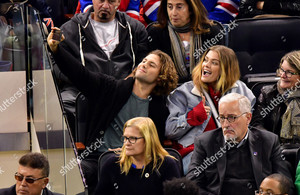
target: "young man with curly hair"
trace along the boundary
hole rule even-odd
[[[72,58],[69,52],[59,45],[60,41],[53,40],[53,31],[48,35],[48,43],[56,61],[61,70],[88,99],[89,107],[88,125],[85,143],[87,147],[91,146],[98,139],[103,139],[103,143],[99,148],[91,147],[81,164],[89,185],[91,180],[95,186],[97,182],[97,161],[101,153],[105,152],[109,149],[117,149],[121,148],[123,144],[121,140],[123,126],[127,120],[138,116],[143,117],[150,117],[154,122],[157,128],[159,137],[161,141],[164,139],[164,126],[169,113],[165,101],[166,97],[177,85],[178,78],[176,70],[170,56],[159,50],[151,51],[134,70],[131,76],[123,80],[117,80],[111,77],[101,73],[93,73]],[[63,41],[64,37],[60,40]]]

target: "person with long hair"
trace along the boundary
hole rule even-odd
[[[222,25],[218,23],[208,19],[206,10],[204,6],[201,2],[201,0],[162,0],[158,11],[157,22],[148,25],[147,30],[149,35],[148,39],[150,50],[159,49],[165,52],[172,57],[179,77],[179,83],[191,80],[191,74],[193,69],[197,64],[202,54],[211,46],[217,44],[224,44],[224,33]]]
[[[93,144],[99,139],[103,139],[103,144],[91,151],[81,162],[81,166],[89,187],[89,193],[93,193],[97,183],[97,175],[98,159],[102,153],[110,149],[118,150],[123,144],[120,139],[122,135],[122,128],[126,121],[136,116],[146,117],[150,117],[155,123],[158,130],[158,135],[162,142],[164,140],[165,122],[169,114],[166,104],[166,97],[177,85],[178,76],[171,58],[164,52],[157,50],[150,52],[133,71],[131,76],[126,79],[117,80],[110,76],[100,73],[95,73],[89,70],[71,55],[69,51],[60,46],[60,42],[65,40],[63,34],[60,41],[54,40],[54,30],[60,30],[54,27],[47,40],[55,61],[60,69],[69,79],[82,93],[88,100],[88,117],[85,136],[84,145],[88,147]]]
[[[163,181],[170,180],[175,177],[180,177],[180,171],[175,161],[174,157],[170,156],[166,150],[161,146],[155,125],[151,119],[147,117],[137,117],[129,120],[124,125],[122,138],[123,144],[122,149],[119,155],[110,157],[104,162],[95,194],[129,194],[136,195],[141,194],[158,195],[163,194]]]
[[[253,107],[255,103],[255,97],[252,92],[243,82],[239,80],[240,74],[238,60],[233,50],[224,46],[218,45],[210,48],[206,51],[198,64],[193,71],[192,75],[193,81],[186,82],[172,92],[168,97],[167,104],[170,114],[166,122],[166,137],[173,141],[173,147],[179,151],[183,157],[184,171],[186,174],[194,146],[194,142],[195,136],[199,135],[205,131],[208,131],[220,127],[220,123],[217,119],[218,115],[218,102],[220,98],[226,94],[233,92],[245,95],[250,101]]]
[[[292,51],[283,56],[276,74],[281,78],[276,84],[272,85],[267,85],[262,88],[254,113],[252,125],[262,129],[265,129],[274,133],[278,135],[283,143],[300,143],[300,132],[299,119],[300,110],[299,112],[300,104],[300,89],[299,91],[300,83],[300,51]]]

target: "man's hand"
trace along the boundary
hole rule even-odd
[[[63,34],[62,34],[60,29],[56,27],[52,27],[51,30],[51,31],[47,38],[47,42],[50,48],[53,53],[57,52],[57,48],[60,42],[62,42],[65,38]],[[60,35],[62,36],[59,36]],[[59,40],[56,40],[57,39]]]

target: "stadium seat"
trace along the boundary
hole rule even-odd
[[[291,51],[300,49],[300,41],[299,37],[300,31],[300,17],[282,17],[278,18],[241,19],[236,20],[236,27],[228,32],[228,46],[235,51],[238,58],[242,77],[248,74],[265,73],[274,73],[278,67],[281,58],[287,53]]]
[[[290,171],[292,175],[293,180],[295,180],[296,171],[298,163],[300,159],[300,145],[298,144],[285,144],[281,146],[282,148],[282,154],[284,159],[290,163]]]
[[[84,150],[85,148],[85,136],[87,124],[88,102],[87,98],[81,93],[79,93],[76,98],[75,107],[75,143],[77,150]]]

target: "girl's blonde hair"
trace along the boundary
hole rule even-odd
[[[233,50],[227,47],[221,45],[217,45],[210,48],[205,52],[197,66],[193,69],[192,76],[193,82],[197,89],[202,93],[202,89],[208,90],[208,85],[205,83],[201,81],[202,71],[202,64],[205,58],[205,57],[209,51],[213,51],[217,53],[219,57],[220,71],[220,75],[217,81],[215,88],[215,90],[220,91],[222,95],[230,89],[240,77],[240,72],[238,60]]]

